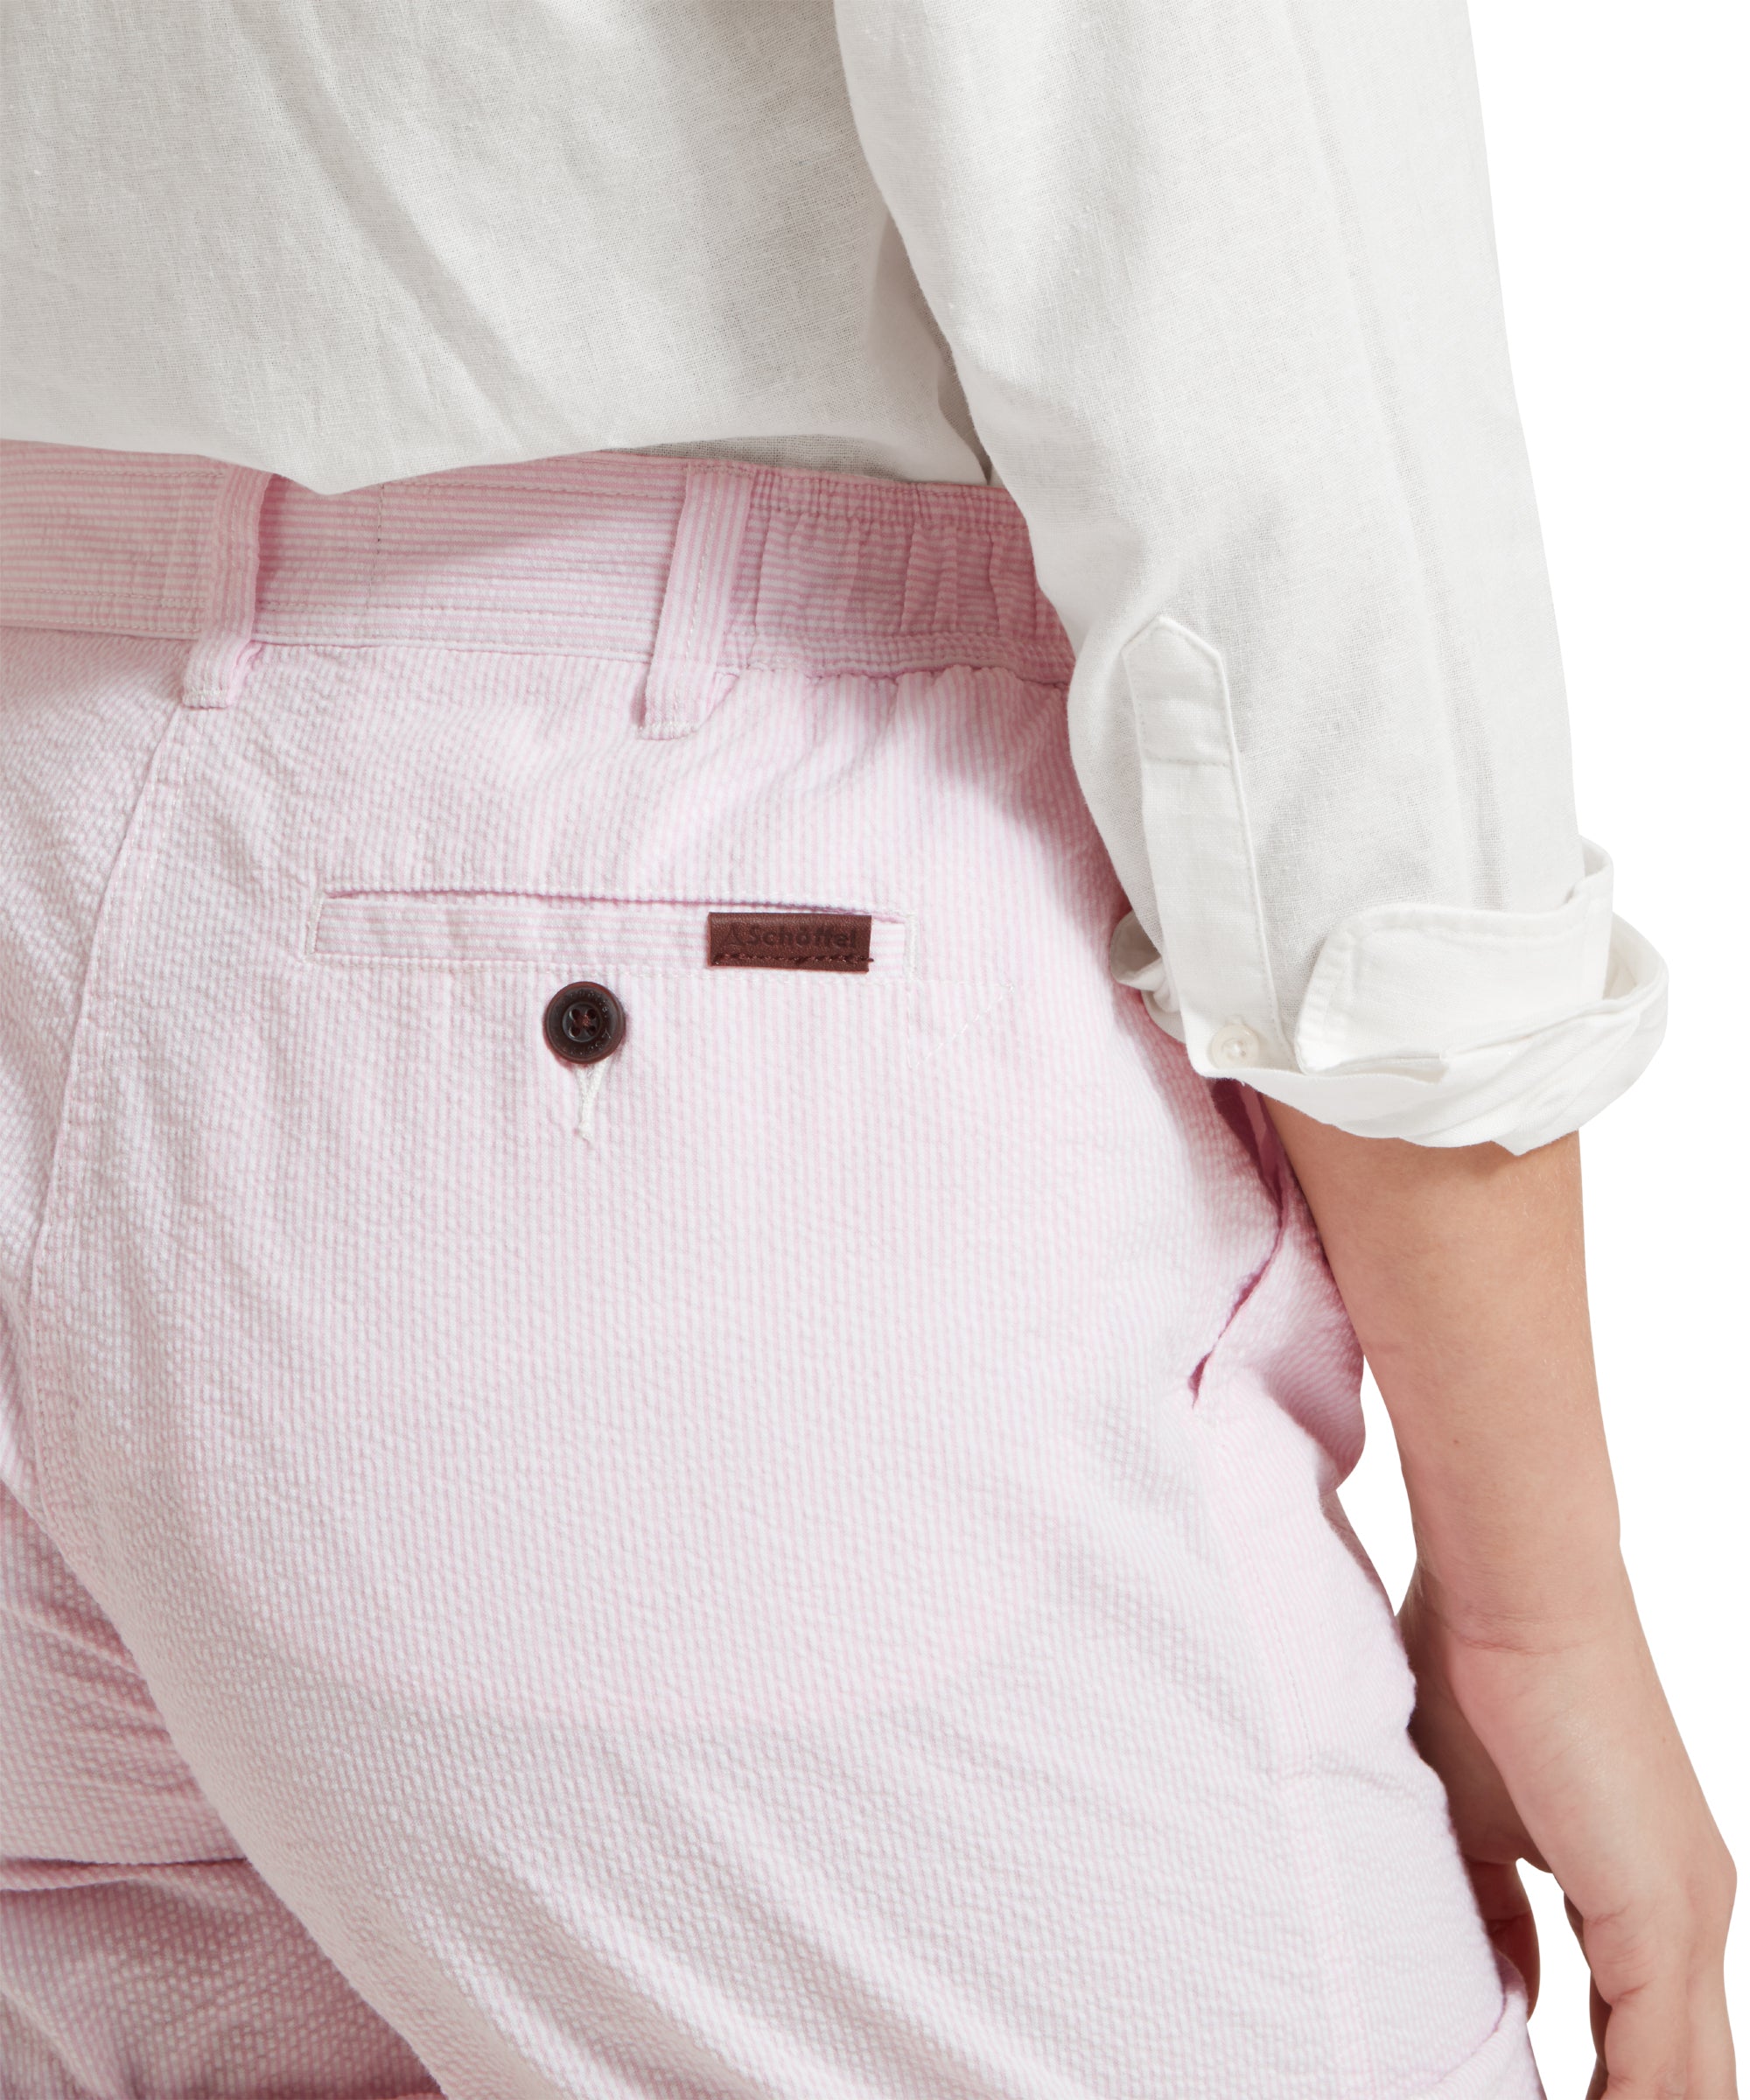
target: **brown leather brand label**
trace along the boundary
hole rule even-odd
[[[710,913],[708,918],[708,966],[866,972],[870,966],[872,920],[870,915],[821,913]]]

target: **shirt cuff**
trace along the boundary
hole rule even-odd
[[[1612,864],[1599,847],[1582,840],[1585,875],[1556,910],[1526,913],[1424,905],[1374,906],[1347,919],[1324,942],[1293,1028],[1292,1063],[1272,1059],[1267,1041],[1242,1015],[1203,1011],[1176,995],[1163,959],[1132,913],[1112,936],[1111,970],[1118,982],[1138,990],[1156,1022],[1185,1044],[1193,1067],[1208,1078],[1232,1077],[1315,1118],[1360,1135],[1397,1138],[1438,1147],[1493,1142],[1522,1154],[1578,1128],[1628,1088],[1649,1062],[1665,1028],[1668,973],[1656,950],[1612,910]]]

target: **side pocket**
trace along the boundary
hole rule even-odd
[[[1257,1095],[1236,1086],[1228,1121],[1244,1120],[1261,1177],[1275,1194],[1280,1224],[1275,1240],[1203,1363],[1191,1424],[1193,1460],[1213,1536],[1270,1704],[1271,1781],[1284,1816],[1284,1876],[1297,1881],[1306,1915],[1319,1921],[1316,1946],[1329,2062],[1344,2094],[1376,2090],[1364,1957],[1348,1923],[1340,1836],[1333,1829],[1328,1774],[1400,1737],[1409,1708],[1389,1603],[1355,1552],[1334,1492],[1361,1452],[1360,1351],[1299,1189]]]
[[[1199,1368],[1198,1409],[1207,1419],[1219,1416],[1233,1390],[1266,1397],[1271,1407],[1298,1426],[1325,1452],[1332,1489],[1360,1457],[1363,1424],[1359,1403],[1362,1350],[1329,1269],[1308,1207],[1258,1094],[1234,1082],[1217,1082],[1217,1106],[1249,1150],[1278,1209],[1278,1230],[1265,1259],[1242,1290],[1228,1320]]]

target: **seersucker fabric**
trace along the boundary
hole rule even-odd
[[[323,497],[248,467],[49,447],[9,453],[0,852],[0,2090],[26,2100],[1536,2100],[1522,1996],[1478,1922],[1437,1782],[1405,1734],[1412,1688],[1385,1598],[1335,1497],[1361,1442],[1357,1348],[1302,1201],[1254,1096],[1200,1074],[1108,966],[1125,900],[1075,784],[1062,703],[1072,660],[1004,493],[696,460],[590,456]],[[859,927],[856,970],[718,966],[710,915]],[[542,1016],[576,984],[611,993],[624,1035],[587,1067],[553,1054]]]

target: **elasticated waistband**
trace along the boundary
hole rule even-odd
[[[1038,586],[1022,514],[1005,491],[954,483],[914,483],[724,462],[606,452],[448,472],[326,496],[269,473],[198,458],[8,442],[0,447],[0,611],[9,624],[185,638],[214,653],[211,676],[223,679],[227,653],[262,643],[416,644],[584,654],[739,671],[766,662],[884,676],[956,664],[1002,666],[1027,679],[1066,682],[1073,654],[1056,613]]]

